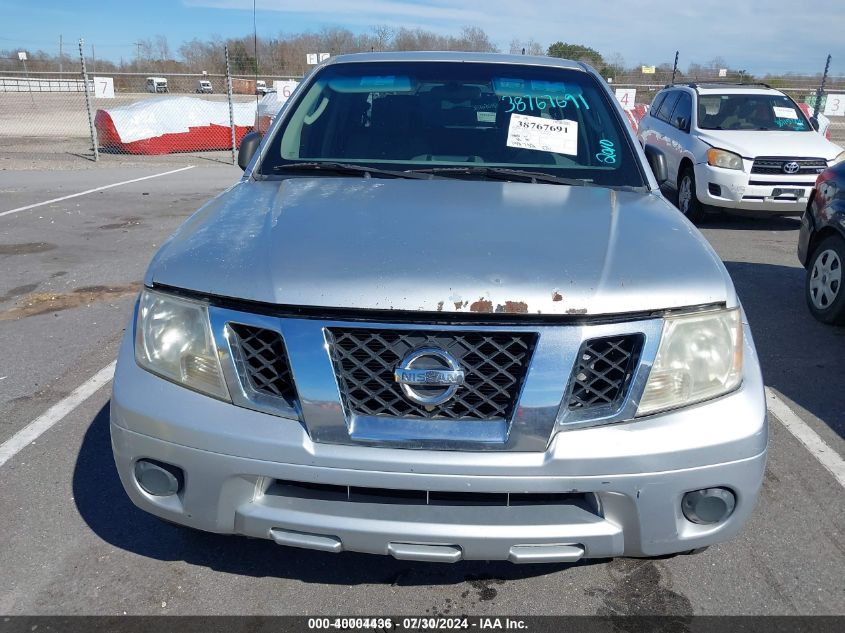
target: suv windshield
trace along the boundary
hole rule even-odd
[[[489,63],[424,62],[335,63],[322,69],[291,105],[284,125],[276,132],[260,167],[260,174],[284,173],[295,163],[327,162],[369,166],[395,171],[419,170],[446,177],[485,178],[495,173],[500,180],[504,169],[554,176],[578,183],[625,187],[643,187],[646,183],[622,122],[606,92],[591,75],[581,70]]]
[[[698,115],[699,129],[715,130],[811,131],[810,125],[803,113],[790,98],[784,95],[760,94],[708,94],[699,96]]]

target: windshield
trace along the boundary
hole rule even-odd
[[[328,162],[365,165],[393,170],[422,170],[454,177],[482,177],[493,168],[527,171],[607,186],[644,187],[645,181],[625,130],[606,93],[590,74],[577,70],[501,64],[438,62],[339,63],[324,67],[291,107],[284,124],[276,133],[259,169],[262,174],[285,172],[285,165],[304,162]]]
[[[789,97],[782,95],[760,94],[708,94],[699,96],[698,116],[699,128],[713,130],[750,130],[773,131],[810,131],[811,127],[803,113]]]

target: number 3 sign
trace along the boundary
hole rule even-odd
[[[845,94],[828,94],[823,114],[826,116],[845,116]]]
[[[109,77],[93,77],[94,89],[94,96],[97,98],[114,98],[115,96],[114,91],[113,78]]]

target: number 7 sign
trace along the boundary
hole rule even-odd
[[[95,98],[115,98],[114,91],[113,78],[109,77],[93,77],[94,87],[94,94]]]

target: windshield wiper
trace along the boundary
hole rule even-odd
[[[360,175],[366,178],[377,176],[384,176],[411,179],[431,179],[437,177],[432,174],[424,174],[411,171],[385,170],[367,166],[335,162],[298,162],[273,166],[273,172],[296,171],[313,171],[337,174],[349,174]]]
[[[575,186],[599,186],[591,180],[586,179],[568,178],[535,171],[493,167],[477,167],[446,167],[419,169],[413,171],[420,173],[451,175],[479,176],[499,180],[511,180],[523,182],[561,184]]]

